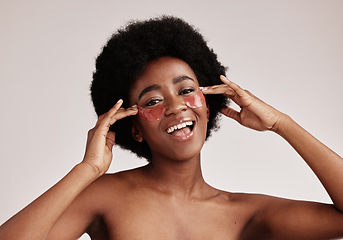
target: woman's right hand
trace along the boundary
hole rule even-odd
[[[137,106],[133,106],[127,109],[120,108],[123,102],[121,98],[108,112],[100,116],[99,117],[95,126],[95,127],[88,131],[88,135],[85,155],[82,162],[91,165],[98,174],[98,178],[108,170],[112,160],[112,149],[115,142],[115,133],[109,130],[110,126],[120,119],[137,114],[138,112]]]

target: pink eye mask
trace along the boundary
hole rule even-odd
[[[164,105],[158,105],[158,106],[151,108],[146,108],[139,106],[138,107],[138,113],[141,119],[148,121],[156,121],[161,119],[164,115],[166,109]],[[205,103],[205,98],[203,94],[200,89],[199,89],[195,95],[186,97],[184,98],[184,102],[188,107],[193,108],[198,108],[202,107]]]

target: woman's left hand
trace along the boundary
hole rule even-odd
[[[204,94],[222,94],[226,97],[231,99],[241,108],[239,112],[229,107],[225,107],[220,111],[225,115],[233,119],[240,123],[242,125],[249,128],[260,131],[268,130],[277,131],[280,119],[285,115],[258,98],[248,91],[243,89],[236,84],[227,79],[225,76],[221,75],[220,77],[224,84],[205,87],[201,88]]]

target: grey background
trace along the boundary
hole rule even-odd
[[[341,136],[343,132],[342,90],[343,64],[343,1],[319,0],[203,1],[108,1],[46,1],[40,0],[30,1],[2,0],[0,10],[0,106],[1,112],[0,133],[0,224],[17,212],[59,180],[76,164],[82,160],[88,129],[92,128],[96,120],[89,95],[89,87],[94,69],[94,61],[102,46],[114,31],[131,19],[144,19],[166,14],[182,17],[200,30],[223,63],[229,67],[228,77],[278,109],[290,115],[301,125],[339,154],[343,153]],[[222,118],[222,126],[204,146],[202,157],[203,172],[206,179],[211,185],[228,191],[255,192],[296,199],[331,202],[325,191],[309,168],[288,144],[274,133],[253,131],[242,127],[232,120]],[[109,173],[146,164],[145,160],[138,159],[133,155],[115,147],[114,158]]]

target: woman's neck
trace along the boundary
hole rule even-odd
[[[193,197],[203,195],[202,193],[207,190],[211,187],[204,181],[202,174],[200,160],[200,153],[195,157],[188,160],[177,161],[168,159],[158,158],[154,158],[146,167],[147,174],[156,189],[156,190],[164,192],[172,195],[186,197]]]

